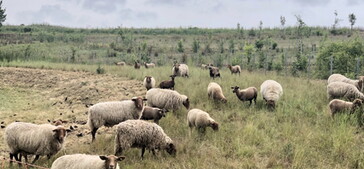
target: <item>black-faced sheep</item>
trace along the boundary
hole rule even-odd
[[[214,67],[210,66],[209,69],[209,73],[210,77],[214,78],[213,79],[217,77],[221,77],[219,70],[219,68],[218,67]]]
[[[179,109],[182,105],[189,109],[189,105],[190,103],[188,97],[180,94],[176,91],[165,89],[154,88],[147,91],[146,96],[148,106],[155,107],[157,107],[161,109],[166,109],[171,111],[175,111]]]
[[[5,134],[5,141],[8,146],[10,150],[10,158],[12,161],[14,157],[16,161],[21,161],[21,159],[18,159],[18,154],[23,155],[27,163],[26,155],[36,155],[36,156],[32,163],[36,162],[40,157],[45,155],[49,158],[61,150],[63,146],[64,141],[67,135],[67,130],[62,126],[56,126],[49,124],[44,124],[38,125],[30,123],[18,122],[14,122],[6,127]]]
[[[169,154],[174,155],[176,154],[176,149],[175,145],[171,139],[171,138],[166,135],[161,127],[157,124],[141,120],[128,120],[118,124],[117,127],[115,141],[115,155],[120,155],[126,150],[130,148],[142,148],[141,154],[142,160],[144,156],[145,149],[152,151],[155,156],[155,150],[166,150]]]
[[[222,89],[220,85],[214,82],[213,82],[209,83],[209,84],[207,88],[208,97],[211,98],[216,101],[220,101],[224,103],[228,102],[227,101],[227,100],[222,91]]]
[[[360,99],[364,100],[364,96],[354,85],[343,82],[330,82],[332,83],[328,84],[327,89],[328,99],[345,98],[349,100],[353,100],[357,98]]]
[[[333,82],[343,82],[354,85],[357,89],[361,91],[363,84],[363,80],[353,80],[346,77],[340,74],[332,74],[328,79],[328,84],[329,84]]]
[[[144,120],[155,120],[153,121],[157,124],[159,124],[159,120],[163,117],[165,117],[167,112],[169,111],[165,109],[154,108],[149,106],[145,106],[143,111],[141,119]]]
[[[171,80],[167,80],[163,81],[159,84],[159,87],[163,89],[170,89],[174,90],[175,83],[174,79],[175,80],[176,75],[171,75],[170,78],[171,76]]]
[[[362,105],[362,100],[358,99],[356,99],[352,102],[347,102],[343,100],[336,99],[332,99],[334,100],[330,101],[329,106],[331,115],[334,116],[336,113],[344,111],[350,111],[350,113],[352,113],[358,108]]]
[[[232,75],[233,74],[239,74],[240,76],[241,70],[241,69],[239,65],[237,65],[233,66],[229,64],[227,67],[230,69]]]
[[[282,95],[283,93],[283,89],[281,85],[277,82],[273,80],[266,80],[261,84],[260,89],[261,95],[262,95],[264,100],[265,100],[268,107],[268,108],[273,109],[275,109],[276,105],[276,103]]]
[[[175,63],[173,66],[172,70],[172,74],[178,76],[185,77],[189,77],[189,69],[187,65],[185,64],[181,64]]]
[[[124,62],[115,62],[114,61],[115,65],[120,66],[125,66],[127,64]]]
[[[141,64],[137,61],[135,61],[134,66],[135,69],[140,69]]]
[[[51,169],[120,169],[120,168],[117,162],[125,159],[124,155],[119,157],[113,155],[105,156],[92,155],[82,154],[73,154],[71,155],[65,155],[58,158],[52,163]]]
[[[255,104],[256,104],[256,100],[257,96],[258,93],[256,88],[254,87],[249,87],[245,89],[240,90],[238,86],[235,86],[230,88],[233,89],[233,93],[235,93],[238,99],[244,102],[244,101],[248,101],[250,102],[249,107],[252,103],[252,101],[253,99]]]
[[[88,124],[91,130],[92,137],[92,141],[94,141],[97,130],[102,126],[111,127],[117,124],[126,120],[133,119],[139,119],[142,115],[143,110],[144,106],[143,101],[147,100],[140,97],[135,97],[130,100],[106,102],[98,103],[90,107],[88,111]]]
[[[155,88],[155,83],[156,83],[155,79],[151,76],[145,76],[144,80],[143,81],[143,86],[148,90],[152,88]]]
[[[190,129],[190,133],[191,135],[192,128],[195,127],[199,132],[204,133],[205,133],[206,127],[210,127],[214,130],[217,131],[219,127],[219,124],[213,119],[212,119],[208,113],[199,109],[193,109],[189,111],[187,117],[187,122]]]
[[[150,68],[155,68],[155,64],[153,63],[148,63],[144,62],[145,69],[146,67],[147,69]]]

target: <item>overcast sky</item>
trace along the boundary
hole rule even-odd
[[[160,28],[171,27],[184,27],[235,28],[238,22],[245,28],[258,27],[261,20],[264,27],[276,27],[280,25],[280,16],[286,17],[286,25],[291,26],[296,24],[295,15],[300,15],[305,23],[310,26],[331,26],[334,21],[334,11],[337,10],[339,19],[342,19],[339,26],[349,26],[348,17],[349,13],[354,13],[357,18],[356,26],[362,27],[364,24],[364,0],[4,0],[3,5],[6,9],[7,18],[5,24],[17,25],[22,24],[44,23],[72,27],[79,27],[88,28],[92,27],[105,28],[122,26],[125,27],[156,27]]]

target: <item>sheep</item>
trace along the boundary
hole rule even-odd
[[[268,108],[273,109],[275,109],[276,105],[276,103],[283,94],[283,89],[281,85],[277,82],[273,80],[266,80],[261,84],[260,89],[261,95],[262,95],[264,100],[265,100],[268,107]]]
[[[148,63],[144,62],[145,69],[146,67],[147,69],[150,68],[155,68],[155,64],[153,63]]]
[[[201,64],[201,68],[204,69],[209,69],[209,67],[213,66],[213,64]]]
[[[209,69],[210,77],[214,78],[213,79],[217,77],[221,77],[219,70],[219,68],[217,67],[210,66]]]
[[[364,100],[364,96],[354,85],[343,82],[330,82],[332,83],[328,84],[327,89],[328,99],[332,99],[341,98],[341,97],[351,100],[357,99],[356,98]]]
[[[199,109],[193,109],[189,111],[187,115],[187,122],[190,129],[190,130],[189,134],[191,135],[192,128],[194,127],[201,133],[205,133],[206,129],[206,127],[210,127],[215,131],[217,131],[219,127],[219,124],[213,119],[212,119],[208,113]]]
[[[363,80],[353,80],[346,77],[340,74],[332,74],[328,79],[328,84],[333,83],[331,82],[336,82],[338,81],[343,82],[354,85],[358,90],[361,90],[363,85]]]
[[[175,80],[176,75],[171,75],[170,78],[171,76],[171,80],[162,81],[159,85],[160,88],[165,89],[170,89],[174,90],[175,83],[174,78]]]
[[[49,124],[43,124],[39,125],[30,123],[20,122],[13,122],[6,128],[5,133],[5,140],[10,150],[10,160],[13,160],[14,157],[16,161],[21,161],[22,154],[25,158],[26,162],[28,161],[26,155],[36,155],[32,163],[34,163],[38,160],[40,156],[47,155],[48,159],[53,155],[60,151],[63,147],[63,144],[69,130],[67,130],[62,126],[56,126]],[[20,152],[20,157],[18,160],[18,155]]]
[[[229,64],[227,67],[230,69],[232,75],[233,74],[239,74],[240,76],[241,70],[241,69],[239,65],[237,65],[233,66]]]
[[[172,70],[172,74],[178,76],[185,77],[189,77],[189,69],[187,65],[185,64],[181,64],[175,63],[173,66]]]
[[[117,162],[125,159],[124,155],[119,157],[113,155],[105,156],[92,155],[82,154],[73,154],[71,155],[65,155],[58,158],[52,163],[51,169],[120,169],[120,168]]]
[[[161,118],[166,116],[166,114],[168,111],[167,109],[163,109],[155,108],[149,106],[145,106],[143,111],[141,119],[144,120],[155,120],[153,121],[157,124],[159,124],[159,121]]]
[[[356,99],[352,102],[347,102],[343,100],[336,99],[332,99],[334,100],[330,101],[329,106],[331,115],[333,116],[337,113],[345,110],[349,110],[352,113],[358,108],[362,105],[362,100],[358,99]]]
[[[242,102],[250,100],[248,101],[250,102],[249,107],[252,103],[252,101],[253,99],[255,104],[256,104],[256,100],[257,96],[258,93],[256,88],[254,87],[249,87],[245,89],[240,90],[238,86],[234,86],[230,88],[233,89],[233,93],[235,93],[238,99],[242,101]]]
[[[88,122],[87,122],[91,130],[92,137],[92,141],[94,141],[97,130],[102,126],[111,127],[123,121],[130,119],[139,119],[142,115],[143,110],[144,106],[143,101],[147,100],[140,97],[133,97],[131,100],[119,101],[106,102],[98,103],[90,107],[88,111]]]
[[[213,82],[209,83],[209,84],[207,88],[208,97],[214,99],[212,100],[221,101],[224,103],[228,102],[227,101],[226,97],[223,94],[222,89],[220,85],[214,82]]]
[[[126,63],[122,61],[120,62],[115,62],[113,63],[117,66],[125,66],[126,64]]]
[[[140,69],[141,63],[140,65],[139,61],[135,61],[134,68],[136,69]]]
[[[152,88],[155,88],[155,84],[156,82],[154,78],[155,77],[149,76],[145,76],[145,77],[143,81],[143,86],[148,90]]]
[[[175,145],[171,139],[171,138],[166,135],[161,127],[157,124],[141,120],[128,120],[117,125],[117,131],[115,139],[115,155],[119,155],[129,148],[142,148],[141,155],[142,160],[144,156],[145,149],[151,150],[155,156],[155,149],[162,150],[166,150],[169,154],[174,156],[176,153],[176,149]]]
[[[363,91],[364,87],[364,76],[360,76],[359,75],[358,80],[362,82],[362,86],[360,90],[361,91]]]
[[[176,110],[180,109],[181,105],[185,106],[188,110],[189,108],[189,103],[190,105],[189,99],[187,96],[179,94],[177,91],[175,91],[167,89],[162,89],[154,88],[147,91],[146,96],[147,101],[147,105],[153,107],[157,107],[161,109],[164,109],[176,111]]]

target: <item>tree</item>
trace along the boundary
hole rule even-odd
[[[5,13],[6,9],[2,7],[2,2],[4,1],[0,0],[0,27],[1,27],[3,22],[6,20],[6,16],[7,16]]]
[[[280,21],[282,29],[282,33],[283,32],[281,37],[284,39],[285,39],[285,28],[284,27],[286,22],[286,18],[284,16],[280,16]]]
[[[263,27],[263,23],[264,22],[260,21],[259,26],[259,31],[258,38],[260,38]]]
[[[336,29],[338,25],[339,27],[339,22],[341,21],[338,17],[337,19],[338,13],[335,9],[334,13],[335,17],[334,23],[332,27],[331,33],[334,35],[337,35],[338,33]]]
[[[356,15],[355,17],[354,13],[350,13],[352,14],[349,14],[349,20],[351,27],[350,28],[352,34],[352,30],[354,25],[356,21]]]
[[[182,40],[180,40],[177,45],[177,50],[179,53],[183,53],[184,51],[183,44]]]
[[[196,53],[197,53],[200,47],[200,42],[198,40],[194,39],[192,46],[193,52]]]

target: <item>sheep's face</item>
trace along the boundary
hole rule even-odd
[[[226,103],[227,103],[227,99],[225,98],[223,98],[222,97],[221,102]]]
[[[238,86],[234,86],[230,88],[233,89],[233,93],[238,93],[240,88]]]
[[[219,127],[219,124],[216,122],[212,122],[210,125],[213,130],[218,131]]]
[[[140,97],[135,97],[133,98],[132,99],[133,103],[134,102],[136,108],[140,110],[142,110],[144,105],[143,102],[144,101],[148,100],[146,99],[144,99]]]
[[[353,102],[354,107],[360,107],[362,104],[362,100],[358,99],[355,99]]]
[[[167,147],[166,148],[167,153],[168,153],[173,156],[177,155],[176,154],[176,148],[174,144],[172,143],[168,143]]]
[[[176,75],[170,75],[170,76],[173,82],[174,78],[175,80]]]
[[[118,156],[111,155],[109,156],[99,156],[101,160],[105,161],[105,169],[116,169],[117,167],[117,162],[120,161],[124,160],[125,158],[124,156],[116,157]]]
[[[59,143],[63,143],[65,138],[67,134],[67,132],[65,128],[61,126],[58,126],[57,128],[53,130],[53,136]]]
[[[165,117],[167,112],[169,111],[166,109],[161,109],[157,112],[163,117]]]
[[[267,100],[267,102],[266,103],[269,109],[274,110],[275,108],[275,102],[272,100]]]
[[[179,70],[180,64],[175,64],[174,67],[175,72],[178,72]]]
[[[147,83],[151,83],[151,76],[145,76],[146,80]]]
[[[183,103],[183,105],[187,108],[185,109],[189,109],[190,104],[189,99],[190,98],[186,98],[186,99]]]

